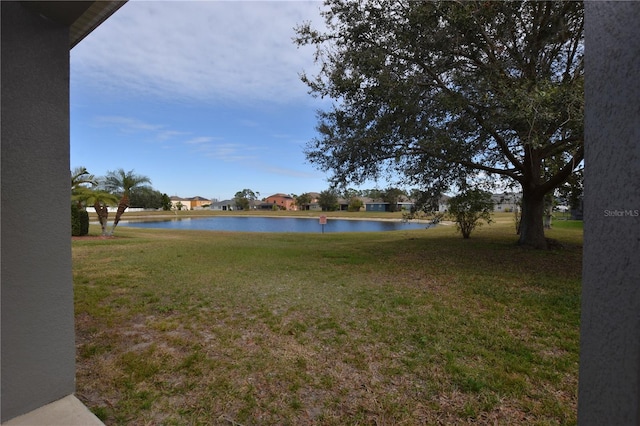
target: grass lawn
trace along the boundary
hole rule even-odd
[[[453,226],[440,226],[429,230],[339,234],[262,234],[117,228],[115,239],[74,239],[73,254],[77,339],[77,396],[108,425],[227,425],[468,424],[575,424],[577,403],[582,229],[565,223],[547,233],[565,247],[545,252],[517,248],[512,217],[504,214],[463,241]]]

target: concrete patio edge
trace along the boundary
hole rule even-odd
[[[104,423],[99,420],[89,409],[73,395],[69,395],[59,400],[51,403],[25,414],[6,421],[0,426],[99,426],[104,426]]]

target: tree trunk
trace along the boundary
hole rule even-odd
[[[520,221],[520,234],[518,244],[538,249],[547,249],[547,242],[544,233],[544,224],[543,220],[544,210],[544,195],[541,191],[524,187],[523,189],[522,208],[522,213]]]
[[[114,218],[114,222],[111,231],[111,235],[113,235],[115,229],[120,220],[121,217],[124,212],[129,206],[129,198],[126,194],[124,195],[123,195],[118,205],[118,207]]]
[[[97,200],[94,204],[94,208],[96,212],[101,226],[102,232],[102,236],[106,236],[107,234],[108,209],[106,205],[102,205]]]

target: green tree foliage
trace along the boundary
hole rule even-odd
[[[412,189],[410,193],[410,197],[415,202],[408,217],[424,215],[432,215],[440,211],[440,201],[442,197],[438,191],[432,192],[419,189]]]
[[[394,212],[398,210],[398,204],[402,196],[406,196],[405,192],[397,188],[388,188],[382,192],[382,199],[384,202],[389,203],[389,211]]]
[[[579,170],[578,172],[573,174],[565,183],[558,188],[558,197],[561,203],[565,204],[571,209],[578,209],[580,205],[580,202],[583,196],[584,188],[584,170]]]
[[[83,235],[88,234],[88,213],[86,213],[86,207],[92,205],[96,211],[102,230],[102,236],[107,235],[108,207],[117,204],[118,200],[117,196],[103,190],[97,189],[100,184],[100,180],[93,175],[89,173],[85,167],[76,167],[71,173],[71,195],[72,203],[79,209],[84,210],[87,216],[86,231]],[[75,217],[80,217],[72,209],[72,228],[74,225]],[[83,232],[85,228],[81,228],[79,232]]]
[[[120,196],[120,199],[110,234],[112,235],[125,210],[130,206],[129,202],[131,194],[131,191],[143,186],[143,184],[150,184],[151,180],[146,176],[135,174],[134,169],[127,172],[123,169],[119,169],[115,171],[108,171],[101,183],[101,186],[107,191]]]
[[[75,190],[92,186],[95,186],[97,182],[94,175],[90,174],[85,167],[82,166],[74,168],[71,172],[71,184],[72,196]]]
[[[71,203],[71,224],[72,236],[83,236],[88,234],[89,226],[89,217],[87,211],[83,208],[79,207],[77,203]]]
[[[161,207],[163,211],[170,211],[172,206],[172,204],[169,196],[165,193],[164,194],[163,192],[162,197]]]
[[[108,235],[107,231],[108,213],[108,206],[114,206],[118,204],[118,197],[106,191],[102,190],[84,187],[77,191],[76,193],[72,198],[77,204],[84,206],[93,206],[95,210],[102,228],[102,235],[104,236]]]
[[[295,202],[299,209],[304,209],[312,202],[312,198],[310,194],[308,193],[304,193],[295,197]]]
[[[86,211],[86,194],[91,192],[90,186],[95,186],[96,182],[95,177],[88,172],[86,168],[81,166],[75,168],[71,172],[71,199],[72,203],[71,210],[71,218],[72,236],[83,236],[88,234],[89,226],[89,217]]]
[[[366,189],[361,191],[361,195],[364,197],[370,198],[374,200],[383,200],[384,196],[384,192],[382,190],[378,189]]]
[[[356,2],[345,0],[326,0],[324,15],[328,31],[320,33],[307,23],[298,26],[296,42],[300,45],[315,45],[321,70],[317,76],[302,75],[314,95],[336,99],[331,109],[319,112],[318,137],[307,144],[306,158],[324,171],[331,171],[333,185],[357,184],[383,176],[399,176],[400,183],[425,188],[425,193],[437,197],[452,186],[483,173],[521,186],[523,195],[520,244],[546,248],[542,218],[545,195],[567,180],[583,160],[584,54],[583,2],[398,1]]]
[[[335,211],[339,208],[338,201],[338,196],[336,191],[332,189],[328,189],[319,193],[318,203],[322,210],[323,211]]]
[[[469,189],[449,199],[449,216],[455,221],[457,229],[462,234],[463,238],[468,239],[474,229],[481,226],[483,221],[491,224],[491,214],[493,210],[494,204],[491,198],[491,193],[477,189]]]
[[[348,210],[350,212],[357,212],[361,210],[364,205],[363,201],[359,198],[357,197],[353,197],[349,199]]]
[[[258,199],[259,194],[249,189],[244,189],[236,193],[234,197],[235,204],[237,209],[242,210],[249,210],[252,203]]]
[[[362,197],[364,191],[356,189],[350,188],[345,188],[347,189],[343,189],[339,194],[339,197],[349,200],[354,199],[352,198]]]
[[[131,190],[129,203],[131,207],[143,208],[146,209],[159,209],[163,207],[163,194],[160,192],[150,187],[146,186],[142,186],[140,187],[134,188]]]

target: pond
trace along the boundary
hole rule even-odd
[[[286,232],[309,233],[334,232],[370,232],[425,229],[434,226],[428,223],[406,222],[399,220],[367,220],[327,219],[327,224],[323,227],[319,222],[319,218],[284,218],[262,217],[210,217],[206,218],[176,218],[168,220],[148,220],[120,222],[119,226],[145,228],[175,229],[182,230],[208,230],[254,232]]]

